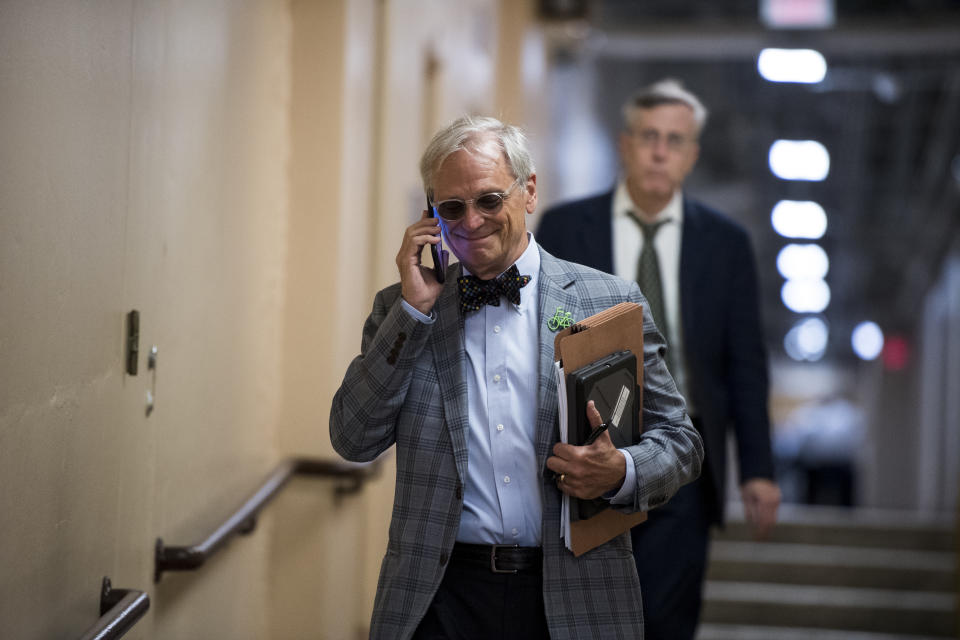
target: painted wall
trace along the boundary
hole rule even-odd
[[[151,585],[154,538],[181,545],[199,540],[274,463],[281,387],[281,336],[286,263],[290,16],[281,2],[20,2],[0,5],[0,158],[2,189],[0,263],[0,513],[4,513],[0,587],[0,627],[9,638],[75,637],[96,619],[100,577],[109,575],[115,586],[149,590],[153,607],[135,633],[141,637],[266,637],[268,537],[244,539],[244,551],[215,558],[208,572],[167,576],[159,586]],[[132,308],[141,312],[141,354],[137,377],[124,374],[124,316]],[[155,375],[146,369],[146,351],[154,344],[159,349]],[[153,413],[146,415],[146,392],[155,396]]]
[[[196,543],[249,494],[284,455],[333,456],[326,430],[330,400],[350,359],[359,351],[360,329],[376,289],[396,279],[394,258],[403,229],[420,214],[419,154],[434,129],[465,111],[504,114],[520,122],[530,96],[514,89],[522,74],[501,71],[526,51],[533,3],[423,0],[96,1],[12,0],[0,3],[0,404],[0,628],[6,638],[76,637],[96,620],[101,577],[149,593],[152,607],[129,638],[340,638],[365,636],[392,502],[393,464],[359,495],[336,501],[329,480],[296,480],[264,514],[254,535],[234,541],[198,573],[170,573],[153,585],[153,550],[157,536],[172,545]],[[141,311],[139,373],[125,374],[124,317],[131,308]],[[157,369],[148,371],[146,353],[157,345]],[[147,392],[155,401],[147,415]]]

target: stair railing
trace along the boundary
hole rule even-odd
[[[382,459],[360,464],[337,460],[324,460],[308,458],[290,458],[279,464],[252,495],[233,513],[200,542],[186,546],[166,546],[161,537],[156,540],[154,581],[158,584],[164,572],[196,570],[236,535],[250,534],[255,528],[259,513],[295,475],[329,477],[337,478],[341,481],[335,488],[335,493],[338,497],[358,491],[366,481],[379,473]]]

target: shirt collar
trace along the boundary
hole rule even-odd
[[[613,206],[614,217],[626,217],[628,211],[640,211],[640,208],[636,206],[629,194],[625,180],[621,179],[618,182],[614,195]],[[683,220],[683,199],[682,190],[677,189],[665,208],[656,214],[654,221],[670,219],[682,225]]]
[[[531,282],[524,290],[535,284],[540,268],[540,254],[538,248],[532,233],[527,231],[528,246],[515,264],[522,275],[531,275]]]

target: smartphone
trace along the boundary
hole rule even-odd
[[[431,253],[433,261],[435,278],[440,284],[444,283],[447,264],[447,255],[443,248],[442,241],[442,230],[440,236],[441,239],[439,243],[430,245]],[[430,212],[431,217],[440,220],[435,207],[434,208],[427,197],[427,207]],[[440,222],[441,226],[442,229],[442,222]]]

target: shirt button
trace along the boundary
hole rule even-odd
[[[495,374],[497,375],[494,375],[493,380],[495,383],[499,383],[500,379],[501,381],[501,377],[499,374]]]
[[[504,477],[504,482],[505,484],[509,484],[511,481],[511,479],[509,475],[505,476]]]
[[[519,532],[517,528],[513,528],[512,530],[512,534],[515,536],[517,536]]]
[[[495,325],[493,329],[494,333],[498,333],[501,331],[501,327],[499,325]]]
[[[502,431],[504,430],[504,426],[503,424],[499,424],[496,426],[497,430],[498,431]]]

